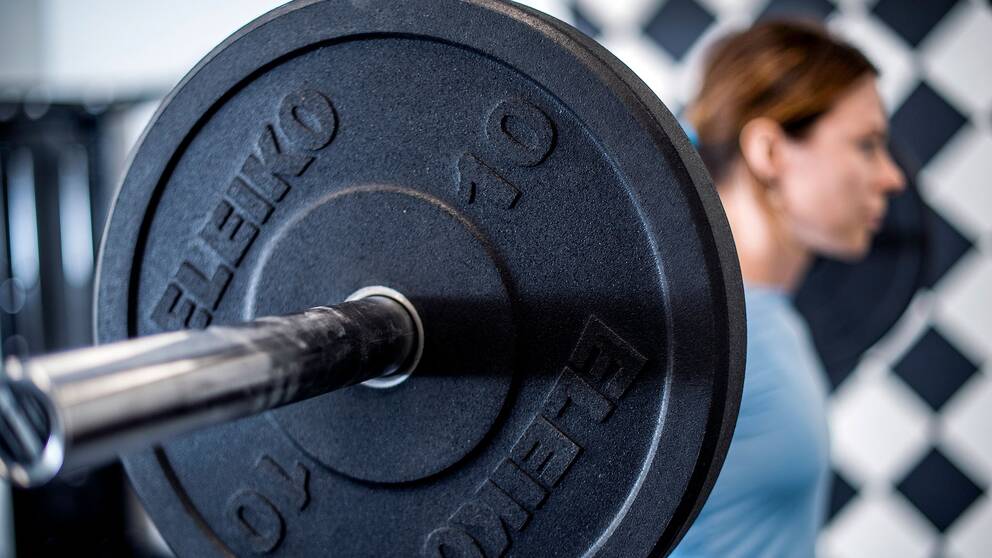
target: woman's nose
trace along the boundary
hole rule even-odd
[[[881,163],[882,167],[879,177],[879,184],[883,192],[890,193],[894,193],[902,191],[905,187],[906,181],[904,173],[894,161],[890,154],[887,150],[883,155]]]

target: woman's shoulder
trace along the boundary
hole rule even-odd
[[[786,292],[750,289],[746,291],[748,331],[747,358],[744,390],[735,438],[759,448],[758,453],[780,452],[782,447],[792,448],[789,461],[794,466],[804,463],[795,477],[804,482],[819,474],[826,459],[825,406],[825,376],[804,322]]]
[[[792,304],[790,295],[785,291],[769,287],[748,285],[745,288],[745,298],[748,335],[748,350],[769,345],[779,345],[783,342],[804,334],[804,327],[797,313]]]
[[[745,379],[745,395],[766,394],[770,392],[782,393],[791,399],[797,392],[821,392],[824,388],[825,376],[805,322],[793,305],[789,294],[783,291],[748,286],[745,291],[747,315],[747,349]]]

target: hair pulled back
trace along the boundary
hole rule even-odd
[[[755,118],[764,117],[775,121],[792,137],[801,138],[819,117],[830,110],[852,85],[866,75],[877,75],[878,71],[859,50],[834,37],[821,26],[814,23],[780,20],[763,22],[725,37],[713,44],[706,53],[700,92],[688,109],[687,118],[697,133],[699,151],[715,182],[721,182],[740,153],[739,137],[746,124]]]

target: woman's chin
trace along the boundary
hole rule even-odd
[[[820,254],[826,257],[850,263],[861,261],[868,255],[871,247],[872,235],[867,232],[850,237],[835,243],[823,250],[819,251]]]

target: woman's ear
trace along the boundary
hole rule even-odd
[[[786,139],[785,134],[780,125],[772,119],[761,117],[750,120],[743,128],[739,140],[743,162],[753,175],[762,183],[766,185],[774,185],[780,173],[781,150]]]

